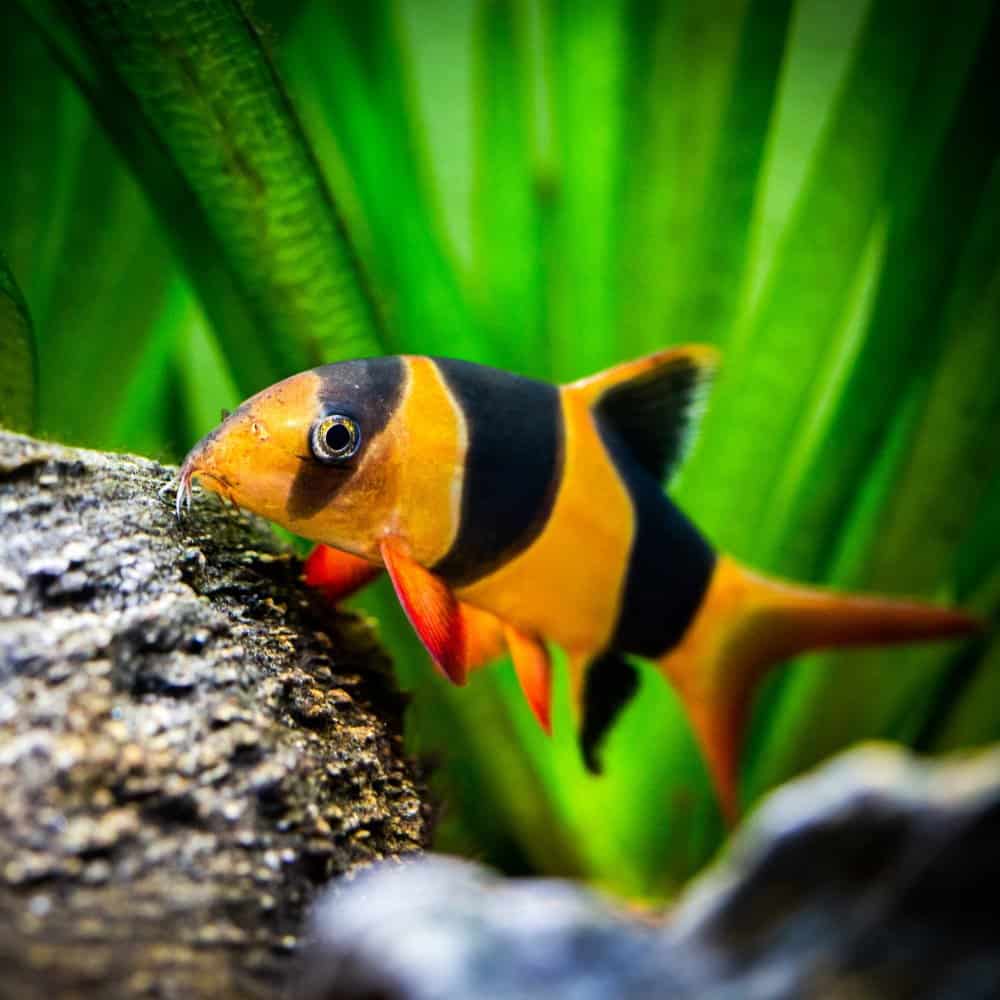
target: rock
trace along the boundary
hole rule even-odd
[[[306,903],[331,875],[422,848],[429,834],[420,780],[403,755],[400,739],[401,700],[369,629],[353,615],[331,613],[299,584],[300,565],[261,523],[225,508],[212,496],[196,495],[193,512],[179,524],[173,513],[173,471],[142,459],[67,449],[0,432],[0,969],[0,997],[270,997],[291,964]]]
[[[656,927],[628,920],[590,891],[568,881],[505,879],[475,863],[430,855],[419,863],[383,864],[338,885],[325,896],[314,913],[312,939],[298,995],[315,1000],[350,998],[488,998],[495,1000],[538,997],[604,1000],[608,998],[678,996],[684,980],[659,958],[663,937]]]
[[[473,863],[437,858],[378,866],[330,888],[315,909],[301,986],[303,998],[443,1000],[483,996],[492,1000],[648,998],[985,998],[1000,996],[1000,851],[1000,751],[942,763],[924,762],[899,750],[880,746],[856,749],[772,795],[737,835],[728,854],[693,885],[664,920],[650,921],[619,911],[587,890],[556,880],[505,880]]]
[[[920,759],[896,747],[872,745],[847,752],[813,774],[775,792],[733,845],[727,860],[693,887],[675,915],[670,937],[683,950],[694,948],[725,957],[723,978],[749,995],[799,996],[944,997],[1000,997],[1000,952],[997,948],[1000,900],[1000,749],[938,762]]]

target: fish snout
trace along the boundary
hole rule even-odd
[[[195,476],[200,476],[211,468],[211,447],[212,439],[216,432],[212,433],[201,440],[189,451],[183,462],[179,471],[175,505],[176,518],[181,518],[185,510],[190,510],[192,493],[192,484]]]
[[[313,461],[309,451],[309,432],[318,411],[315,374],[305,372],[265,389],[243,403],[191,449],[179,471],[176,499],[178,517],[190,505],[193,480],[198,479],[202,486],[240,507],[283,524],[290,493],[304,465]]]
[[[227,498],[232,499],[232,485],[227,464],[227,456],[231,450],[226,443],[226,425],[224,424],[200,440],[187,455],[179,471],[175,506],[177,518],[181,517],[185,509],[190,510],[193,480],[198,477],[203,486]]]
[[[191,482],[196,469],[194,458],[194,451],[188,453],[179,471],[177,488],[175,500],[175,513],[178,520],[182,517],[185,509],[189,510],[191,503]]]

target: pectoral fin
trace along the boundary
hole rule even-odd
[[[400,602],[412,625],[436,664],[447,678],[457,685],[464,685],[467,673],[465,620],[460,604],[446,584],[410,557],[404,544],[394,537],[381,542],[380,552]]]
[[[528,703],[544,731],[551,736],[551,663],[548,651],[544,644],[537,639],[527,636],[511,626],[507,625],[504,630],[508,647],[512,657],[516,673]]]
[[[336,604],[350,596],[374,579],[381,571],[381,567],[366,560],[323,544],[315,547],[305,562],[304,577],[306,585],[320,590],[331,604]]]

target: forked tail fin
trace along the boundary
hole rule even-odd
[[[749,708],[757,685],[771,666],[806,650],[848,646],[877,645],[966,635],[982,627],[978,620],[963,612],[920,603],[872,596],[855,596],[800,586],[770,578],[744,568],[728,557],[720,556],[700,608],[680,644],[662,658],[659,665],[681,697],[706,761],[727,822],[733,823],[738,815],[738,760]]]

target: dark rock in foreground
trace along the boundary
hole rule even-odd
[[[420,849],[429,833],[421,793],[399,743],[400,702],[388,677],[386,661],[359,620],[312,606],[298,581],[299,566],[261,525],[200,495],[184,523],[174,521],[171,471],[147,460],[67,449],[0,432],[0,997],[84,996],[267,997],[285,977],[306,904],[320,882],[363,863]]]
[[[643,998],[994,998],[1000,995],[1000,750],[962,762],[927,763],[887,747],[866,747],[847,754],[773,795],[737,836],[726,858],[694,885],[662,925],[620,913],[588,891],[557,880],[504,880],[472,863],[440,858],[380,866],[332,890],[317,908],[302,990],[310,998],[445,1000],[488,997],[492,1000]]]

